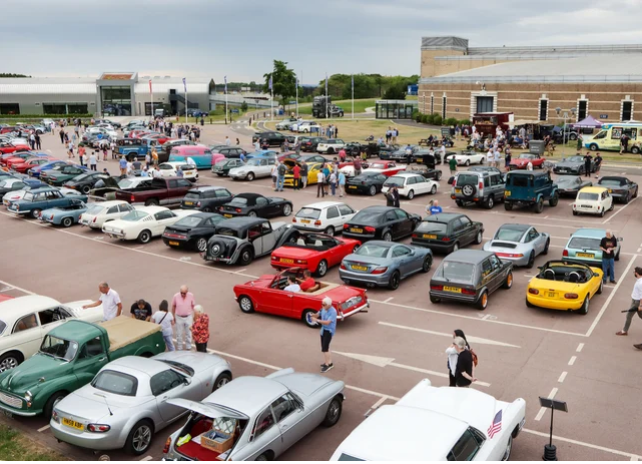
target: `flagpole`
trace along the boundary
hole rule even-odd
[[[299,111],[298,102],[298,88],[299,84],[298,77],[295,82],[295,91],[296,99],[295,97],[296,105],[296,117],[298,118]]]
[[[153,97],[153,90],[152,83],[152,79],[149,80],[150,96],[150,113],[151,119],[153,122],[154,118]]]
[[[329,102],[330,104],[328,97],[328,77],[326,72],[325,94],[326,92],[325,110],[326,108],[325,114],[325,118],[328,119],[329,117]]]
[[[186,84],[186,80],[184,79],[185,100],[185,123],[188,124],[188,96]]]
[[[227,80],[226,75],[224,79],[225,81],[225,124],[229,123],[228,122],[228,105],[227,86]]]
[[[354,75],[352,75],[352,111],[352,119],[354,119]]]

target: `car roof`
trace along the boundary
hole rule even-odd
[[[420,175],[422,174],[410,172],[399,172],[395,174],[394,173],[394,177],[400,177],[398,176],[405,177],[412,177],[419,176],[424,177]]]
[[[449,222],[459,217],[465,216],[464,214],[456,213],[439,213],[427,217],[427,218],[424,219],[431,222],[445,222],[443,223]]]
[[[397,209],[398,208],[388,206],[374,205],[373,206],[369,206],[365,208],[364,208],[359,212],[370,211],[374,211],[383,213],[389,210]]]
[[[481,250],[469,249],[464,249],[451,253],[444,258],[444,261],[454,261],[468,263],[473,263],[475,264],[480,262],[492,255],[494,255],[494,253]]]
[[[226,187],[220,186],[211,186],[207,185],[209,186],[201,186],[195,187],[190,189],[189,192],[197,191],[201,192],[204,191],[208,191],[226,189]]]
[[[139,206],[135,207],[135,210],[138,211],[146,212],[150,214],[155,214],[162,211],[167,211],[168,209],[169,208],[158,206]]]
[[[284,385],[274,380],[263,377],[249,376],[244,376],[237,378],[228,384],[215,391],[202,401],[203,403],[218,404],[245,414],[250,417],[255,416],[268,406],[276,399],[290,391]]]
[[[114,206],[116,206],[121,204],[125,204],[128,202],[121,200],[109,200],[111,201],[97,202],[91,204],[94,205],[99,205],[104,207],[107,208]]]
[[[525,176],[527,175],[531,175],[535,177],[539,177],[548,176],[549,173],[545,171],[511,171],[506,174],[510,176],[521,175]]]
[[[30,193],[37,193],[49,191],[57,191],[59,190],[53,187],[44,186],[42,187],[38,187],[34,189],[31,190]]]
[[[606,236],[606,229],[590,228],[582,228],[572,233],[571,237],[583,237],[598,238],[602,238]]]
[[[595,193],[601,193],[609,190],[605,187],[593,186],[589,186],[581,189],[580,192]]]
[[[329,201],[325,201],[321,202],[318,202],[310,204],[304,206],[304,208],[321,209],[325,209],[334,206],[344,205],[345,203],[341,202]]]
[[[255,199],[260,197],[264,197],[264,195],[253,193],[241,193],[235,196],[238,198],[239,198]]]
[[[4,319],[12,318],[14,313],[22,315],[60,305],[60,302],[49,297],[37,295],[27,295],[0,302],[0,318]]]
[[[532,226],[528,224],[508,223],[507,223],[500,226],[500,229],[510,229],[520,231],[525,231],[529,230]]]
[[[604,180],[616,180],[622,182],[630,180],[626,177],[620,176],[604,176],[600,178],[599,182],[603,181]]]
[[[269,221],[263,218],[253,217],[235,217],[226,220],[224,224],[224,228],[235,229],[241,229],[249,227]]]

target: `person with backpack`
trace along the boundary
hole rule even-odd
[[[283,191],[285,176],[287,169],[286,165],[281,161],[279,161],[277,169],[277,187],[276,191],[280,191],[283,192]]]

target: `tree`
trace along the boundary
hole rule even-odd
[[[25,74],[7,73],[0,73],[0,78],[29,78],[33,76],[23,75]]]
[[[273,94],[280,97],[280,104],[285,105],[296,93],[296,73],[291,69],[287,68],[287,62],[276,60],[274,60],[274,68],[272,72],[264,74],[265,83],[263,87],[263,92],[270,93],[269,83],[271,77],[273,84]]]
[[[242,103],[240,108],[242,112],[247,112],[248,110],[248,106],[246,102],[244,100],[243,103]]]
[[[382,98],[389,100],[404,100],[406,95],[407,88],[402,82],[397,82],[388,87],[384,93]]]

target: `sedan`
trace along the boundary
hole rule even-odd
[[[585,161],[583,156],[580,155],[570,156],[571,157],[564,158],[554,166],[553,171],[556,174],[567,174],[580,176],[586,174],[585,169]],[[593,161],[591,161],[591,172],[595,172],[595,165]]]
[[[273,372],[266,377],[250,376],[237,378],[208,396],[201,403],[184,399],[169,399],[170,405],[183,408],[191,413],[185,425],[171,435],[166,441],[163,456],[163,460],[206,461],[253,461],[276,460],[289,448],[312,432],[320,425],[331,427],[338,423],[342,413],[344,382],[314,374],[298,373],[291,368]],[[207,440],[211,445],[207,447],[200,446]]]
[[[638,195],[638,184],[625,177],[615,176],[603,176],[598,182],[599,186],[608,188],[611,195],[615,201],[619,201],[626,204],[630,202],[632,198],[636,198]]]
[[[87,205],[81,200],[73,199],[70,204],[66,206],[53,208],[44,210],[41,212],[39,217],[40,221],[67,228],[75,224],[79,223],[79,219],[82,214],[87,211]]]
[[[406,169],[407,165],[398,165],[392,161],[376,161],[367,166],[369,167],[362,172],[374,172],[382,174],[387,177],[393,176]]]
[[[193,248],[200,252],[206,251],[209,238],[214,235],[217,231],[218,224],[224,220],[223,215],[212,213],[200,212],[181,219],[173,225],[166,227],[162,235],[162,239],[167,246],[178,248]]]
[[[211,171],[219,176],[219,177],[228,176],[231,169],[237,168],[242,166],[245,164],[238,158],[231,158],[229,159],[222,160],[218,162],[212,167]]]
[[[35,166],[27,170],[27,174],[32,177],[39,178],[42,171],[44,171],[53,169],[58,166],[70,164],[65,161],[61,160],[56,160],[48,163],[39,165],[40,166]]]
[[[249,159],[245,165],[230,169],[228,172],[229,177],[235,180],[241,180],[252,181],[257,178],[267,177],[271,176],[272,169],[276,163],[275,159],[256,157],[258,158]]]
[[[546,160],[545,158],[538,154],[530,153],[522,153],[516,158],[512,159],[509,166],[509,170],[520,169],[527,169],[529,161],[531,163],[534,169],[538,168],[542,169]]]
[[[40,177],[41,181],[56,186],[62,186],[66,182],[76,177],[87,172],[88,168],[80,166],[71,165],[67,165],[58,170],[42,171]]]
[[[486,155],[483,153],[474,152],[472,151],[468,152],[464,151],[465,152],[461,152],[446,156],[444,161],[448,162],[452,157],[454,157],[458,165],[469,166],[472,164],[484,164],[486,160]]]
[[[418,272],[429,273],[434,258],[430,249],[410,246],[404,244],[381,241],[370,241],[361,246],[354,252],[343,259],[339,271],[340,278],[348,285],[359,283],[384,287],[395,290],[399,287],[401,280]]]
[[[0,196],[4,197],[3,196],[10,192],[13,192],[47,186],[40,181],[33,179],[23,178],[3,177],[0,181]],[[8,201],[4,202],[5,206],[8,206],[9,199],[6,200]]]
[[[532,269],[536,257],[540,254],[547,255],[550,245],[550,235],[547,233],[540,233],[533,226],[522,224],[504,224],[497,231],[493,239],[485,243],[483,247],[484,251],[494,252],[502,261],[511,261],[516,266],[525,266]]]
[[[85,194],[88,194],[98,181],[105,178],[105,173],[92,171],[77,176],[64,183],[64,187],[77,190]]]
[[[266,218],[278,216],[289,216],[292,212],[293,205],[291,201],[278,197],[266,197],[260,194],[248,193],[243,193],[236,196],[229,202],[221,206],[219,210],[224,217],[229,218],[240,216],[245,216]]]
[[[410,214],[399,208],[384,206],[372,206],[364,208],[360,211],[348,222],[344,225],[343,232],[343,236],[356,239],[362,241],[373,240],[396,241],[411,235],[416,226],[421,220],[420,216],[414,214]]]
[[[106,223],[122,217],[134,210],[134,207],[125,201],[117,200],[92,203],[89,204],[86,212],[81,215],[80,222],[81,226],[86,226],[92,229],[96,229],[101,230],[103,225]]]
[[[481,244],[483,240],[483,236],[484,228],[481,222],[472,221],[466,215],[454,213],[441,213],[427,216],[416,228],[412,234],[412,244],[418,246],[422,246],[430,248],[435,252],[452,253],[470,244]]]
[[[593,186],[593,182],[584,177],[578,176],[568,175],[558,176],[555,182],[558,187],[558,191],[560,196],[571,196],[575,198],[580,190],[585,187],[589,187]]]
[[[27,173],[31,169],[43,165],[50,163],[56,159],[52,157],[32,157],[34,158],[29,158],[20,163],[16,163],[12,165],[12,170],[13,170],[19,173]]]
[[[149,243],[153,237],[161,236],[167,226],[173,225],[183,217],[198,213],[194,210],[178,210],[172,211],[167,208],[158,206],[137,207],[137,208],[118,219],[105,223],[102,228],[102,232],[112,238],[116,238],[122,240],[136,240],[143,244]]]
[[[233,380],[231,366],[227,361],[213,354],[181,351],[174,351],[160,354],[148,359],[137,356],[126,356],[106,364],[89,384],[71,393],[55,406],[50,424],[52,431],[57,440],[93,450],[111,450],[124,448],[130,454],[138,456],[149,450],[154,434],[187,413],[184,408],[175,405],[170,402],[179,398],[186,402],[201,400]]]
[[[353,194],[365,194],[373,196],[382,191],[383,185],[388,178],[388,177],[378,172],[362,172],[360,175],[348,178],[346,182],[346,193]]]

